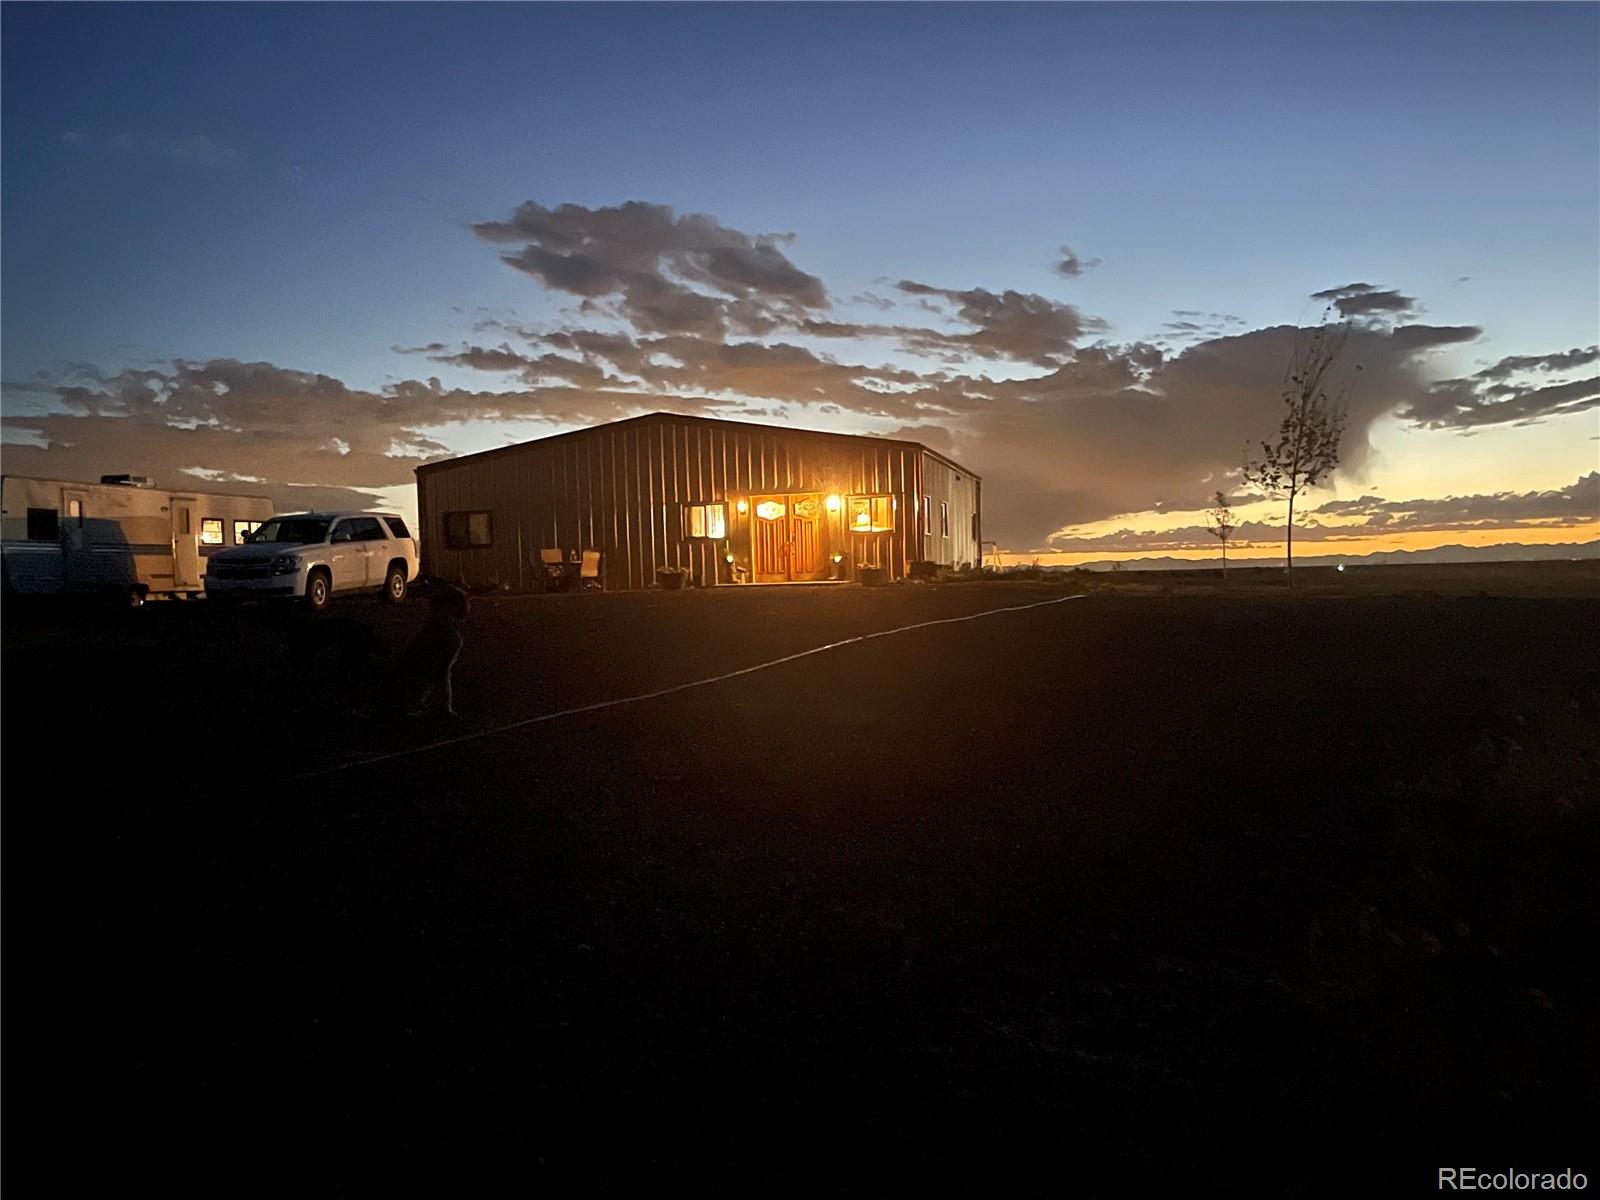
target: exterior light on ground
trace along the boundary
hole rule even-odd
[[[842,561],[843,555],[841,554],[837,553],[832,556],[832,561],[837,564]]]
[[[737,512],[741,514],[747,513],[748,509],[748,504],[746,500],[740,499],[736,505]]]
[[[734,557],[731,553],[725,554],[725,561],[731,564],[734,562]]]
[[[1342,572],[1346,569],[1343,563],[1337,564],[1337,571]]]
[[[836,494],[829,494],[826,499],[826,507],[829,512],[838,512],[841,507],[842,501],[840,496]]]

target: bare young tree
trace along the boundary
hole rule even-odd
[[[1300,494],[1324,481],[1338,465],[1350,386],[1333,381],[1334,369],[1348,338],[1347,324],[1329,325],[1326,313],[1322,322],[1305,336],[1297,334],[1294,350],[1285,373],[1282,397],[1286,408],[1275,445],[1263,441],[1261,458],[1246,457],[1244,478],[1271,498],[1287,500],[1286,543],[1286,575],[1292,588],[1292,538],[1295,503]]]
[[[1219,491],[1214,494],[1214,506],[1206,512],[1206,527],[1211,534],[1219,539],[1221,544],[1224,581],[1227,577],[1227,563],[1226,552],[1228,542],[1238,527],[1238,521],[1224,492]]]

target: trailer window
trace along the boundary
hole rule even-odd
[[[202,518],[201,525],[200,544],[205,545],[224,545],[224,523],[222,518]]]
[[[67,502],[67,516],[70,521],[75,521],[81,529],[83,525],[83,520],[82,501],[79,499],[72,499]]]
[[[948,506],[947,502],[941,502],[940,506],[941,520],[941,535],[944,537],[949,537],[950,533]]]
[[[726,506],[722,503],[688,505],[685,509],[685,536],[692,538],[703,538],[717,540],[726,539]]]
[[[455,549],[465,549],[492,546],[491,513],[484,511],[462,511],[445,513],[445,539],[447,547]]]
[[[56,509],[30,508],[27,511],[27,539],[35,541],[59,541],[59,516]]]
[[[858,533],[869,533],[891,531],[894,526],[892,498],[888,495],[856,495],[848,497],[847,508],[847,521],[850,531]]]
[[[260,526],[262,522],[247,520],[236,520],[233,522],[234,540],[235,544],[241,545],[246,543],[250,537]]]

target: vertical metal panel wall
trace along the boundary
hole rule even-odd
[[[919,550],[918,523],[925,456],[920,445],[664,414],[655,414],[423,467],[417,472],[424,571],[474,587],[537,588],[539,549],[601,549],[607,589],[648,588],[661,567],[687,568],[703,585],[731,582],[726,553],[748,566],[752,514],[736,512],[737,500],[764,493],[887,494],[895,498],[896,525],[892,533],[848,536],[849,546],[833,543],[845,555],[847,571],[860,562],[886,566],[892,577],[901,577]],[[492,545],[458,550],[445,545],[445,514],[458,511],[491,512]],[[683,506],[703,502],[727,503],[728,537],[724,542],[686,537]]]
[[[931,499],[929,533],[922,538],[924,559],[947,566],[979,563],[978,546],[982,531],[978,528],[979,500],[979,480],[975,475],[934,454],[923,454],[923,493]],[[950,534],[944,535],[941,517],[941,503],[947,507]]]

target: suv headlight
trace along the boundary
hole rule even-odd
[[[299,570],[301,563],[297,556],[289,555],[275,557],[272,561],[272,574],[277,575],[294,574]]]

